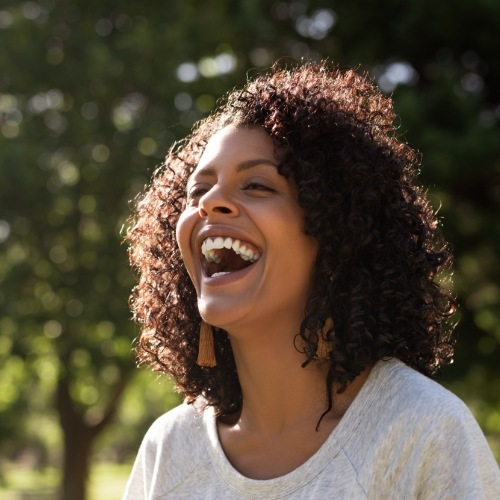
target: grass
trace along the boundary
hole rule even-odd
[[[3,500],[46,500],[55,498],[55,493],[59,479],[59,472],[54,468],[48,468],[41,470],[33,470],[21,464],[13,463],[4,463],[2,466],[3,480],[0,489],[0,497]]]
[[[59,471],[54,468],[47,468],[43,470],[33,470],[14,463],[8,463],[3,465],[4,483],[0,484],[0,499],[5,500],[53,500],[57,498],[57,490],[59,482]],[[95,463],[92,468],[88,486],[88,500],[121,500],[125,485],[131,470],[131,464],[122,465],[105,463]]]
[[[89,500],[121,500],[127,480],[131,471],[131,464],[121,464],[97,463],[93,468],[89,484]]]

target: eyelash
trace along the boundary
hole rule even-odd
[[[242,190],[255,191],[260,191],[275,192],[274,189],[266,185],[256,182],[250,182],[244,186]],[[200,187],[192,190],[188,195],[188,199],[191,201],[196,200],[203,196],[203,195],[209,191],[209,189],[205,187]]]
[[[193,190],[189,193],[188,194],[188,199],[192,201],[197,199],[204,195],[209,190],[206,188],[201,188],[201,187]]]
[[[274,192],[276,191],[272,188],[266,185],[256,182],[249,182],[244,188],[244,190],[252,190],[263,191]]]

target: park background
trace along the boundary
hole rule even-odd
[[[331,62],[369,72],[385,93],[393,94],[403,137],[423,154],[422,182],[430,187],[430,196],[456,253],[455,287],[461,305],[456,360],[438,380],[467,401],[500,459],[500,2],[489,0],[442,2],[427,0],[274,1],[266,0],[35,0],[25,1],[3,0],[0,7],[0,497],[7,498],[119,499],[141,438],[151,421],[180,401],[167,379],[136,368],[131,348],[139,330],[131,320],[127,302],[134,281],[122,236],[133,198],[140,192],[174,140],[183,137],[195,121],[208,113],[221,95],[281,57],[291,60],[328,58]]]

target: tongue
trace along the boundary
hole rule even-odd
[[[231,249],[220,249],[216,251],[222,262],[218,265],[219,269],[219,272],[232,272],[240,270],[245,268],[252,264],[252,262],[243,260],[240,255],[235,252]]]

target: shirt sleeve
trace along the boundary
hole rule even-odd
[[[128,480],[122,500],[146,500],[151,497],[148,485],[152,485],[152,476],[154,472],[155,466],[153,457],[151,456],[154,452],[148,435],[146,435],[141,444],[130,475]]]
[[[422,447],[416,482],[416,498],[422,499],[465,499],[469,500],[482,499],[492,500],[500,498],[500,471],[486,440],[476,421],[467,409],[457,412],[452,411],[437,417],[437,421],[431,423],[431,430],[425,439]]]
[[[405,398],[395,397],[391,404],[383,406],[376,412],[371,412],[371,419],[376,422],[367,436],[364,432],[365,450],[364,457],[358,466],[358,479],[368,498],[372,499],[469,500],[500,500],[500,471],[482,431],[466,405],[457,398],[440,390],[434,393],[422,391],[425,396],[416,398],[416,402],[406,402]]]

